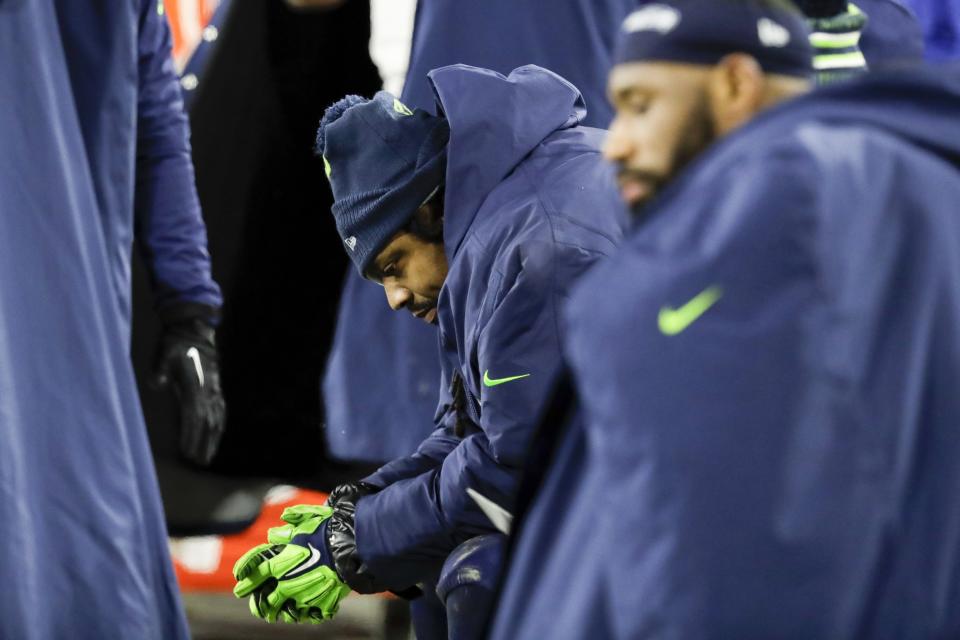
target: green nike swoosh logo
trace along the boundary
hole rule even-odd
[[[684,305],[676,309],[666,306],[661,308],[658,317],[659,330],[665,335],[670,336],[677,335],[685,330],[717,302],[723,295],[722,289],[717,286],[712,286],[703,291]]]
[[[526,374],[496,379],[491,379],[489,376],[489,372],[488,370],[484,372],[483,379],[484,386],[491,387],[496,386],[524,378],[528,377],[532,374]]]

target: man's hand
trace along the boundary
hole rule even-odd
[[[201,319],[195,318],[175,323],[167,326],[158,351],[154,373],[154,384],[161,388],[171,384],[179,401],[181,410],[180,429],[180,450],[186,458],[199,465],[208,465],[217,451],[225,427],[226,409],[220,386],[218,360],[215,344],[214,329]]]
[[[270,529],[268,533],[268,543],[251,549],[238,560],[233,570],[237,583],[233,591],[238,598],[249,597],[250,612],[255,616],[273,622],[279,619],[285,622],[305,622],[318,623],[335,615],[343,598],[350,592],[350,588],[342,582],[334,569],[326,544],[326,523],[334,511],[328,506],[298,505],[286,509],[281,517],[288,524]]]
[[[380,582],[370,571],[357,552],[355,525],[356,504],[359,500],[380,490],[376,486],[362,481],[339,485],[329,495],[327,505],[333,509],[333,514],[325,525],[326,531],[325,537],[334,567],[341,578],[354,591],[365,594],[389,591],[404,599],[413,599],[422,595],[421,589],[415,585],[400,589],[392,588]]]

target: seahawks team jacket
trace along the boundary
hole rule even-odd
[[[960,70],[954,66],[878,76],[811,94],[762,116],[706,153],[658,201],[616,254],[580,280],[564,310],[568,325],[564,346],[586,420],[575,457],[566,442],[557,460],[582,464],[572,489],[569,466],[555,465],[527,521],[500,604],[493,639],[543,638],[960,638],[960,224]]]
[[[579,92],[561,77],[533,65],[516,69],[508,78],[488,70],[458,65],[438,69],[429,74],[451,131],[446,183],[444,245],[450,269],[437,306],[443,377],[438,428],[413,456],[388,464],[367,481],[385,488],[358,503],[357,538],[359,554],[379,579],[399,587],[419,581],[460,542],[493,528],[466,492],[470,487],[509,509],[532,433],[560,365],[560,347],[564,334],[558,312],[575,280],[616,246],[624,220],[609,168],[598,152],[604,132],[578,125],[583,112]]]
[[[435,94],[426,74],[431,70],[454,63],[465,63],[507,74],[518,66],[532,63],[548,68],[573,83],[585,97],[587,114],[581,123],[605,129],[613,117],[604,91],[616,35],[622,20],[636,4],[636,0],[487,0],[481,3],[421,0],[416,3],[416,18],[409,66],[400,100],[407,106],[435,112]],[[381,463],[413,452],[432,429],[432,419],[437,400],[436,387],[440,374],[435,329],[411,317],[401,319],[386,305],[382,289],[362,278],[355,270],[348,270],[339,304],[335,338],[323,380],[323,398],[328,428],[324,433],[333,457]]]

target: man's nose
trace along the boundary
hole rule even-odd
[[[389,306],[395,311],[399,310],[405,307],[412,297],[412,292],[408,289],[393,283],[384,285],[385,292]]]
[[[611,162],[621,162],[625,160],[630,156],[633,147],[618,117],[611,124],[609,131],[603,146],[602,152],[605,159]]]

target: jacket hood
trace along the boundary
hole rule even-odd
[[[436,96],[439,109],[448,119],[450,130],[445,185],[444,242],[448,259],[452,260],[487,195],[542,141],[553,132],[577,125],[586,115],[585,103],[578,89],[555,73],[534,65],[521,66],[506,77],[493,71],[460,64],[434,69],[428,75]]]
[[[897,71],[866,74],[862,79],[819,90],[785,105],[785,112],[827,123],[854,122],[890,132],[900,138],[925,149],[960,167],[960,64],[919,67]]]

